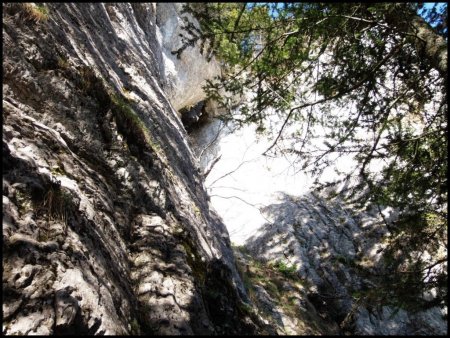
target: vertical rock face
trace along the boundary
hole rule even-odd
[[[192,106],[205,99],[205,94],[202,88],[206,83],[206,79],[210,79],[220,74],[220,68],[214,57],[209,63],[201,53],[199,48],[187,48],[178,57],[174,52],[178,50],[182,45],[183,26],[186,24],[181,17],[187,18],[193,24],[198,26],[197,22],[191,15],[186,13],[182,14],[182,9],[183,5],[180,3],[158,3],[156,6],[156,22],[159,29],[158,36],[162,45],[162,53],[165,69],[166,91],[175,109],[179,110],[184,107]]]
[[[227,232],[222,222],[211,210],[196,163],[186,141],[186,134],[174,108],[188,104],[191,96],[170,102],[164,89],[169,87],[165,50],[156,23],[161,25],[164,39],[167,33],[171,10],[158,4],[110,4],[67,3],[39,5],[7,4],[3,6],[3,276],[3,334],[173,334],[250,333],[261,332],[245,311],[246,294],[236,270]],[[173,97],[177,91],[172,88],[170,92]]]

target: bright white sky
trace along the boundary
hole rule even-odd
[[[272,144],[265,138],[258,139],[254,127],[249,125],[237,131],[223,136],[218,143],[217,153],[222,155],[220,160],[214,167],[206,179],[205,185],[211,198],[212,205],[223,219],[231,236],[231,241],[238,245],[242,245],[248,237],[255,233],[258,228],[268,221],[267,216],[260,213],[259,208],[276,203],[278,192],[282,192],[296,196],[300,196],[309,190],[313,182],[312,178],[301,172],[294,173],[295,171],[291,164],[292,158],[287,157],[271,158],[260,155]],[[338,177],[331,168],[323,173],[323,180],[330,180]],[[345,159],[338,162],[340,168],[351,167]],[[229,172],[234,172],[222,178],[220,178]]]

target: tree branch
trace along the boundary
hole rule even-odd
[[[231,34],[230,39],[232,41],[234,37],[234,30],[235,32],[239,24],[241,18],[246,8],[247,3],[243,3],[243,5],[239,14],[236,21],[235,20],[233,31]]]
[[[334,99],[339,98],[351,92],[359,87],[367,81],[373,73],[377,70],[383,65],[395,54],[400,50],[402,44],[400,43],[390,51],[386,57],[382,60],[370,71],[368,71],[364,77],[354,85],[346,90],[337,93],[331,96],[319,100],[311,103],[306,103],[302,105],[295,107],[291,108],[279,131],[277,136],[275,140],[267,150],[263,152],[263,156],[268,152],[274,147],[281,135],[287,123],[294,112],[301,109],[323,103]]]
[[[221,179],[237,171],[240,167],[246,163],[248,163],[254,161],[254,159],[250,160],[249,160],[241,162],[234,170],[228,172],[217,179],[210,184],[209,187],[212,187],[214,183],[215,183]]]

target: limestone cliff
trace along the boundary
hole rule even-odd
[[[176,78],[177,61],[168,57],[171,23],[176,8],[169,4],[128,4],[49,3],[45,4],[3,4],[3,334],[182,334],[257,333],[265,332],[248,309],[246,293],[236,269],[227,231],[218,216],[211,209],[197,165],[186,141],[186,134],[175,109],[202,98],[191,92],[181,97],[183,83],[193,86],[191,81]]]
[[[189,22],[196,24],[198,22],[189,14],[182,14],[182,3],[176,3],[170,4],[160,3],[156,5],[157,36],[160,40],[165,71],[164,76],[166,81],[165,90],[172,104],[177,111],[186,106],[192,106],[205,99],[205,94],[202,88],[206,83],[206,79],[211,79],[215,76],[220,74],[220,68],[218,63],[213,58],[209,63],[201,53],[199,48],[186,48],[179,56],[173,53],[182,47],[182,41],[181,37],[185,23],[182,18],[185,17],[189,19]]]
[[[337,323],[341,333],[363,335],[447,335],[446,322],[443,309],[436,307],[415,313],[362,299],[361,292],[369,290],[376,294],[380,281],[378,276],[384,273],[384,261],[380,258],[386,245],[387,232],[376,207],[358,208],[339,197],[322,192],[315,192],[299,196],[281,195],[278,201],[264,208],[265,215],[271,220],[246,242],[246,249],[252,256],[264,261],[278,261],[278,269],[283,270],[283,266],[293,266],[296,279],[302,283],[301,291],[297,297],[303,301],[298,306],[300,313],[313,312],[310,308],[326,319],[326,324]],[[298,326],[294,332],[299,335]]]
[[[358,291],[377,287],[370,271],[378,269],[384,231],[377,213],[356,209],[342,202],[339,195],[285,193],[258,208],[238,196],[248,209],[227,208],[248,218],[228,228],[249,232],[253,221],[263,220],[260,228],[241,245],[232,249],[228,231],[213,207],[222,187],[243,192],[250,184],[267,185],[257,169],[262,163],[251,164],[243,157],[248,150],[241,146],[254,141],[234,133],[234,143],[218,137],[224,126],[215,120],[204,123],[198,129],[199,116],[215,105],[204,101],[205,95],[201,88],[206,79],[219,75],[221,67],[213,60],[209,63],[196,46],[188,47],[178,58],[173,52],[179,48],[183,12],[180,4],[162,3],[154,4],[134,3],[104,4],[75,3],[47,4],[3,4],[3,134],[2,138],[3,190],[3,334],[308,334],[447,334],[445,311],[435,308],[415,314],[382,306],[358,303]],[[226,154],[216,143],[225,142],[241,163],[224,165]],[[213,187],[216,181],[228,176],[237,186]],[[231,176],[244,162],[245,168],[243,181]],[[208,173],[210,181],[210,196],[205,192],[204,181]]]

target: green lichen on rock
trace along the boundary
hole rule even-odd
[[[142,149],[147,149],[157,154],[161,159],[161,151],[162,149],[160,145],[152,136],[149,130],[143,121],[133,109],[127,100],[116,94],[111,94],[112,109],[116,118],[117,124],[120,132],[125,135],[128,141]]]
[[[186,253],[186,259],[188,264],[191,269],[196,282],[198,287],[203,287],[206,279],[206,265],[199,256],[198,251],[194,245],[190,240],[191,239],[184,237],[182,239],[180,235],[181,243]]]

